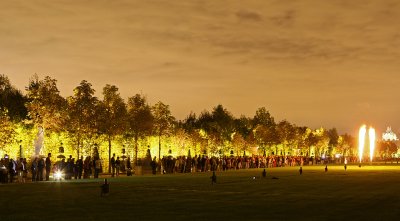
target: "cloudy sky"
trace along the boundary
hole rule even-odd
[[[400,132],[400,108],[398,86],[400,82],[400,2],[396,0],[297,0],[217,0],[189,0],[185,1],[157,0],[68,0],[61,1],[34,0],[0,0],[0,73],[8,76],[14,85],[23,90],[31,76],[36,73],[40,76],[49,75],[57,79],[63,96],[72,95],[72,89],[85,79],[92,83],[100,96],[102,87],[107,83],[117,85],[124,98],[139,93],[146,94],[152,104],[160,100],[170,105],[173,113],[180,120],[192,111],[198,114],[203,110],[222,104],[236,116],[253,116],[257,108],[265,106],[277,120],[286,119],[298,125],[314,127],[337,127],[341,133],[348,132],[354,134],[361,123],[373,124],[380,131],[391,125],[396,132]]]

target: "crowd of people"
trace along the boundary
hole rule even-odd
[[[151,168],[153,174],[193,173],[198,172],[218,171],[237,170],[255,168],[291,167],[298,166],[320,164],[325,164],[333,160],[329,158],[319,158],[300,156],[229,156],[219,157],[197,156],[192,157],[190,156],[177,156],[179,157],[165,156],[159,162],[155,156],[148,165],[143,165]],[[28,165],[26,158],[21,158],[17,160],[11,159],[7,155],[0,160],[0,183],[8,183],[17,182],[24,183],[28,181],[28,173],[32,182],[42,181],[46,181],[50,180],[50,174],[53,173],[53,179],[63,179],[67,180],[74,179],[81,179],[98,178],[103,171],[103,161],[98,157],[87,156],[85,159],[81,156],[77,161],[70,155],[68,159],[64,158],[52,164],[50,152],[47,157],[34,157]],[[117,177],[122,173],[128,175],[132,175],[133,171],[132,164],[129,157],[121,158],[113,154],[110,163],[111,177]],[[356,162],[357,158],[348,158],[348,162]],[[54,174],[60,174],[58,177]]]
[[[257,168],[267,168],[291,166],[299,166],[329,163],[327,162],[332,160],[328,158],[323,159],[318,157],[319,158],[300,156],[260,156],[256,155],[252,156],[229,156],[219,157],[197,156],[192,157],[180,156],[176,158],[170,156],[161,158],[162,173],[184,173],[195,172],[218,171],[235,170]],[[154,157],[152,165],[153,174],[157,172],[157,163]]]
[[[6,155],[0,161],[0,183],[14,183],[12,182],[24,183],[28,181],[28,176],[30,181],[34,182],[43,181],[50,181],[50,174],[53,174],[53,179],[64,179],[69,180],[73,178],[76,179],[81,179],[98,178],[100,173],[102,172],[102,161],[97,157],[93,158],[89,156],[84,159],[82,157],[75,161],[71,154],[67,160],[63,159],[52,164],[50,152],[47,157],[34,157],[28,165],[27,158],[22,158],[15,160]],[[55,174],[60,174],[58,178]]]
[[[12,159],[11,159],[6,155],[5,157],[0,160],[0,183],[6,183],[10,182],[10,183],[14,182],[15,178],[20,182],[26,182],[28,172],[27,167],[27,162],[25,158],[21,158],[16,161]]]

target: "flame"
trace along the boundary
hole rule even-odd
[[[369,135],[370,151],[370,161],[372,162],[375,146],[375,129],[371,127],[369,129]]]
[[[362,157],[364,149],[365,142],[366,130],[366,125],[364,125],[360,127],[359,134],[359,160],[361,164],[362,158]]]

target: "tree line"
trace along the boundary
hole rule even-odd
[[[68,97],[61,96],[57,86],[57,80],[48,76],[41,79],[36,75],[32,76],[23,93],[14,87],[7,76],[0,74],[0,145],[3,152],[18,152],[18,146],[24,146],[24,152],[31,152],[38,128],[42,128],[44,132],[44,149],[48,152],[58,152],[56,148],[62,145],[74,156],[89,155],[96,151],[109,160],[113,151],[125,155],[125,151],[133,156],[135,162],[146,153],[148,147],[158,159],[165,155],[185,155],[189,154],[222,156],[223,155],[233,155],[237,156],[254,154],[267,155],[295,155],[325,157],[332,157],[338,154],[342,156],[352,156],[357,154],[355,138],[348,134],[339,135],[335,128],[328,129],[322,128],[312,129],[305,126],[298,126],[285,120],[277,122],[265,107],[258,108],[253,117],[241,116],[237,118],[221,105],[215,106],[211,111],[205,110],[198,115],[191,113],[183,120],[177,120],[171,113],[169,105],[160,101],[150,106],[146,96],[139,94],[130,97],[125,101],[121,96],[117,86],[108,84],[103,87],[101,98],[96,97],[92,84],[84,79],[73,91],[73,95]]]

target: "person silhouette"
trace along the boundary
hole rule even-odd
[[[266,176],[266,169],[264,169],[262,173],[262,177],[265,178]]]

